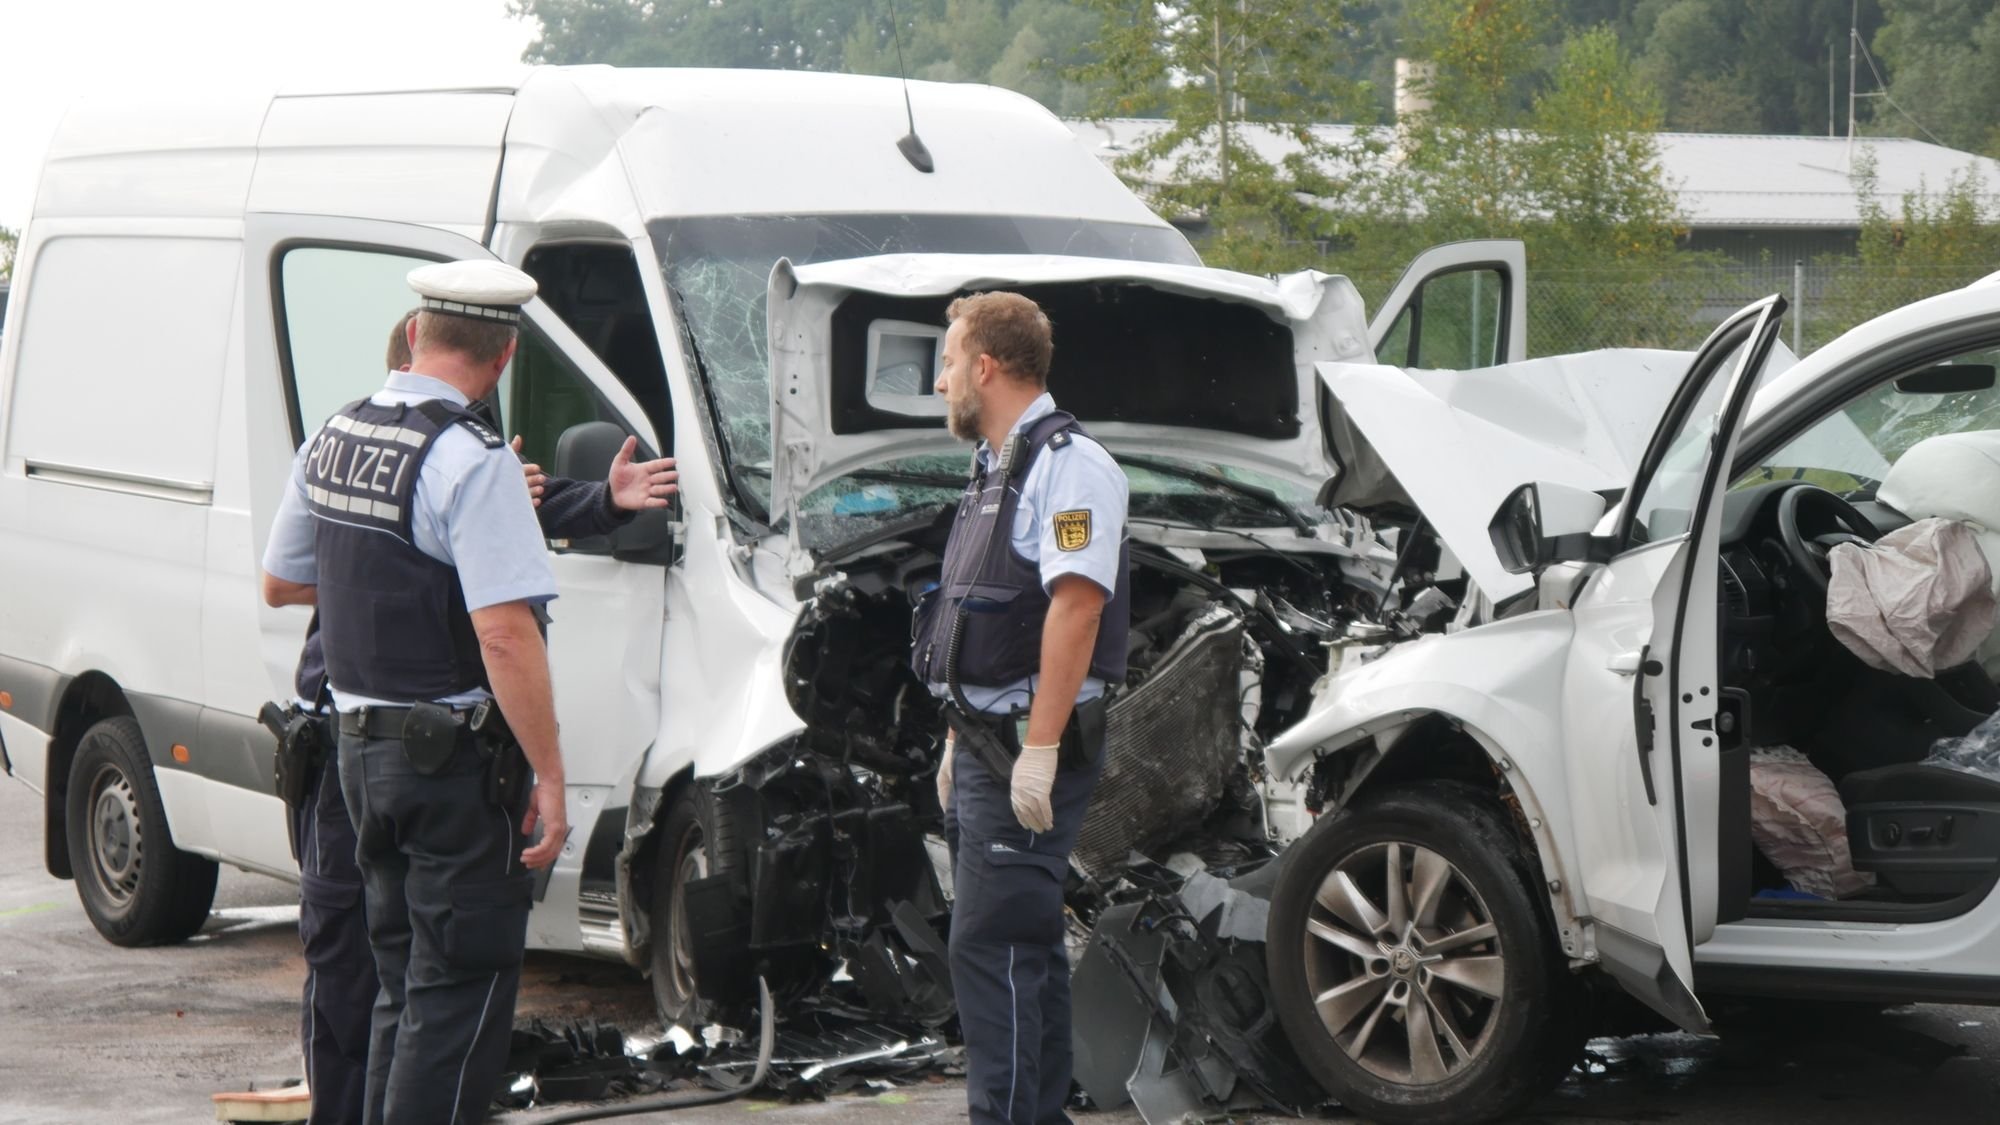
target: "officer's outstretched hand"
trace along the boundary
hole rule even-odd
[[[1059,745],[1025,746],[1016,761],[1011,774],[1010,797],[1013,810],[1019,822],[1032,832],[1047,832],[1053,829],[1051,797],[1059,761]]]
[[[537,508],[541,504],[547,478],[538,464],[524,462],[523,468],[532,502]],[[517,434],[511,441],[511,450],[520,456],[523,446],[523,438]]]
[[[637,437],[628,436],[612,463],[607,479],[613,503],[622,510],[629,511],[667,507],[670,498],[677,490],[678,475],[673,458],[665,458],[639,463],[632,461],[638,446]]]
[[[565,785],[561,779],[553,780],[537,776],[531,802],[521,825],[522,836],[532,836],[538,822],[542,828],[542,838],[523,852],[521,858],[524,865],[530,868],[541,868],[552,864],[560,853],[570,831],[566,818]]]

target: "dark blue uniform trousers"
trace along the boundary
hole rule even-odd
[[[528,842],[519,833],[520,809],[502,809],[487,797],[484,755],[463,744],[437,773],[424,777],[411,767],[400,740],[365,739],[343,733],[340,738],[340,777],[357,830],[368,927],[381,987],[373,1014],[366,1083],[365,1125],[467,1125],[485,1120],[506,1063],[531,901],[531,880],[518,855]]]
[[[1069,1094],[1072,1068],[1070,971],[1064,944],[1062,883],[1103,758],[1088,768],[1058,771],[1052,798],[1054,830],[1035,834],[1018,823],[1010,803],[1008,778],[995,778],[970,749],[960,748],[955,759],[952,802],[957,834],[954,898],[948,956],[967,1058],[968,1101],[972,1125],[1053,1125],[1070,1121],[1063,1109]]]
[[[323,770],[308,790],[301,807],[290,811],[301,880],[300,931],[307,971],[303,994],[301,1036],[312,1100],[309,1125],[358,1125],[362,1124],[370,1019],[379,986],[364,913],[362,876],[356,862],[356,836],[339,782],[337,756],[329,753]]]

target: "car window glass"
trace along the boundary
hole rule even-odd
[[[1897,459],[1922,440],[1946,434],[2000,429],[2000,386],[1949,393],[1907,393],[1890,380],[1873,388],[1826,417],[1739,476],[1732,487],[1742,488],[1779,480],[1802,480],[1856,498],[1871,497]],[[1945,362],[1948,366],[1971,367],[2000,365],[2000,347],[1965,352]]]
[[[1687,533],[1700,488],[1722,400],[1743,350],[1740,343],[1705,374],[1702,387],[1693,407],[1684,413],[1658,467],[1645,485],[1633,509],[1630,545],[1658,541]]]
[[[391,331],[416,302],[405,278],[411,269],[429,263],[427,259],[380,251],[325,247],[297,247],[286,251],[281,261],[279,301],[283,319],[282,340],[291,384],[295,440],[317,431],[334,411],[379,389],[385,380]]]
[[[1498,271],[1490,269],[1463,270],[1430,279],[1423,285],[1420,327],[1416,333],[1414,366],[1422,369],[1465,370],[1489,366],[1496,362],[1504,284]]]
[[[576,368],[530,325],[524,326],[516,354],[502,378],[497,393],[502,424],[508,437],[519,435],[523,440],[522,457],[551,472],[555,471],[557,446],[562,433],[571,426],[593,421],[608,421],[626,428]]]
[[[1415,302],[1403,308],[1377,348],[1376,355],[1377,363],[1401,367],[1411,366],[1413,362],[1410,352],[1410,334],[1415,315]]]

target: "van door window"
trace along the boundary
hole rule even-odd
[[[544,244],[529,251],[522,268],[537,280],[540,297],[596,354],[640,404],[665,448],[660,452],[670,456],[673,438],[672,412],[661,349],[636,258],[630,246],[602,243]]]
[[[1490,268],[1461,269],[1428,279],[1405,307],[1378,348],[1378,363],[1428,370],[1470,370],[1500,363],[1507,281],[1500,271]]]
[[[531,326],[523,326],[516,355],[501,379],[497,392],[505,434],[523,438],[522,457],[552,473],[557,469],[557,446],[562,433],[571,426],[600,420],[626,428],[610,405],[602,400],[579,371]]]
[[[430,263],[430,259],[380,251],[333,247],[300,246],[286,250],[280,263],[278,297],[280,320],[281,365],[286,375],[295,445],[320,427],[337,410],[380,389],[386,377],[392,331],[417,301],[406,280],[409,270]]]

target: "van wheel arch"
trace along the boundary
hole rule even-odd
[[[74,877],[68,846],[67,825],[67,801],[69,778],[75,756],[85,733],[103,719],[135,716],[124,693],[113,677],[95,669],[77,676],[67,684],[58,703],[53,733],[49,746],[44,788],[45,866],[50,875],[63,880]]]

